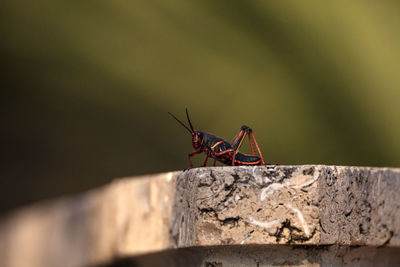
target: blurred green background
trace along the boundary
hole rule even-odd
[[[283,164],[325,164],[387,166],[400,166],[400,74],[400,2],[336,1],[332,2],[304,1],[139,1],[3,0],[0,5],[1,113],[0,140],[0,213],[30,202],[63,194],[79,192],[107,182],[113,178],[182,169],[188,167],[187,154],[192,151],[190,135],[168,115],[168,110],[184,120],[184,109],[188,106],[194,127],[231,140],[244,123],[253,128],[267,162]],[[199,156],[196,161],[198,165],[204,158]]]

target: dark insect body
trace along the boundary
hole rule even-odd
[[[204,152],[206,156],[203,166],[206,166],[209,157],[214,158],[214,167],[217,160],[223,164],[235,166],[240,165],[264,165],[265,163],[260,150],[253,133],[252,129],[246,126],[242,126],[240,132],[235,137],[231,143],[230,143],[223,139],[212,134],[206,132],[193,129],[187,109],[186,110],[186,114],[190,127],[190,129],[174,115],[168,112],[176,120],[192,134],[192,144],[195,150],[187,156],[190,164],[190,168],[194,167],[191,158],[191,157],[197,154]],[[247,134],[253,155],[246,155],[238,151]],[[259,156],[255,155],[254,145],[256,146]]]

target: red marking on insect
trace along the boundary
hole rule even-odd
[[[195,150],[188,155],[189,162],[190,164],[190,168],[194,167],[191,158],[191,157],[197,154],[204,152],[207,156],[202,166],[206,166],[208,158],[210,157],[214,159],[214,167],[217,160],[223,164],[235,166],[236,165],[256,165],[265,164],[263,157],[254,135],[252,129],[246,126],[242,126],[240,131],[230,143],[221,138],[207,132],[196,130],[193,127],[189,117],[188,111],[186,108],[186,115],[190,128],[188,127],[174,115],[168,112],[179,123],[191,133],[192,137],[192,144]],[[247,134],[249,138],[250,146],[252,151],[252,155],[247,155],[238,151]],[[259,156],[256,155],[253,144],[255,145]]]

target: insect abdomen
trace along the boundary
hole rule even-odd
[[[235,164],[233,165],[260,165],[261,163],[261,158],[257,156],[246,155],[242,153],[238,152],[235,157]]]

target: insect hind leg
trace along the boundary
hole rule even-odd
[[[235,137],[231,143],[232,149],[235,151],[237,151],[240,147],[244,139],[252,130],[250,127],[243,125],[245,126],[242,126],[240,131]]]
[[[236,155],[243,141],[246,136],[247,135],[252,132],[252,129],[250,127],[243,125],[241,128],[240,132],[237,134],[231,144],[232,148],[234,152],[232,158],[232,166],[236,165],[235,164],[235,161]]]
[[[247,134],[249,138],[249,141],[253,156],[254,155],[256,155],[253,144],[254,144],[261,159],[262,164],[265,164],[261,151],[255,138],[254,133],[250,127],[243,125],[245,126],[242,126],[240,131],[236,136],[232,142],[231,144],[234,152],[233,156],[232,165],[236,164],[235,163],[235,159],[237,151],[238,152],[241,145]]]
[[[262,155],[261,151],[258,145],[253,132],[250,132],[249,135],[250,143],[251,145],[253,141],[257,149],[259,155],[261,159],[262,164],[263,164],[264,166],[265,162]],[[251,146],[254,154],[254,149],[252,145]]]

